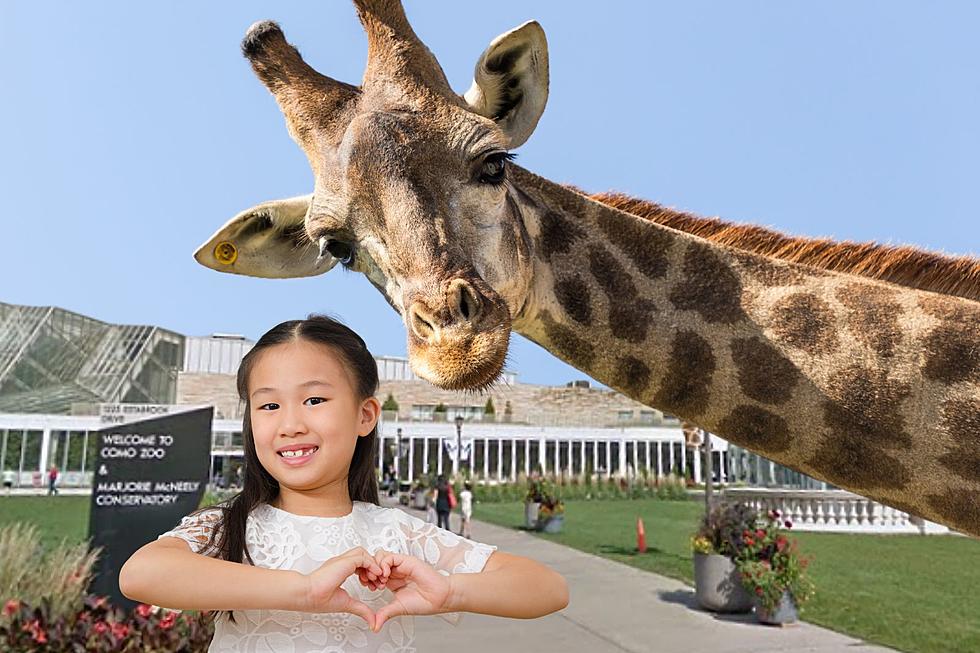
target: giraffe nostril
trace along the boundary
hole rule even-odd
[[[417,306],[413,305],[411,309],[411,326],[417,337],[425,341],[429,341],[433,336],[435,332],[435,327],[421,312]]]
[[[454,282],[451,288],[455,301],[455,308],[464,321],[469,322],[475,321],[480,311],[480,299],[470,284],[460,279]]]

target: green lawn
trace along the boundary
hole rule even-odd
[[[980,542],[965,537],[943,536],[879,536],[809,533],[796,532],[802,552],[813,556],[811,571],[818,592],[806,607],[803,619],[850,635],[905,651],[927,653],[980,652]],[[633,501],[568,501],[563,534],[538,536],[693,584],[693,565],[689,539],[703,511],[699,502]],[[474,510],[475,518],[505,526],[520,527],[523,521],[523,503],[480,504]],[[642,517],[647,535],[648,552],[642,556],[636,552],[636,517]]]
[[[63,539],[73,542],[83,542],[88,537],[90,496],[61,496],[55,497],[39,496],[17,497],[0,496],[0,526],[19,521],[34,524],[38,527],[44,545],[49,546]]]
[[[818,594],[803,613],[806,620],[877,643],[916,653],[946,653],[980,651],[980,550],[980,542],[963,537],[943,536],[881,536],[797,533],[803,552],[813,556],[812,572]],[[646,570],[692,582],[693,570],[689,540],[703,509],[699,502],[637,501],[568,501],[564,533],[538,536]],[[0,525],[17,520],[37,524],[47,545],[61,540],[82,541],[87,537],[89,497],[0,497]],[[505,526],[520,527],[523,521],[523,503],[483,504],[476,506],[475,518]],[[644,519],[649,551],[643,555],[636,553],[635,523],[638,516]]]

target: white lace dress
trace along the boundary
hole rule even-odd
[[[311,573],[332,557],[359,546],[371,553],[381,549],[412,555],[429,563],[443,574],[480,572],[496,547],[471,541],[399,510],[355,501],[350,515],[334,518],[298,516],[265,504],[256,507],[249,515],[246,527],[246,545],[256,566]],[[209,652],[288,653],[414,653],[414,618],[406,615],[388,620],[379,633],[373,633],[362,618],[346,613],[311,613],[271,610],[235,611],[235,623],[225,616],[218,617]],[[183,518],[176,528],[160,536],[184,539],[195,553],[214,555],[205,546],[212,531],[220,522],[220,510],[211,510]],[[369,591],[352,575],[341,585],[347,592],[376,610],[391,601],[392,594],[389,590]],[[453,624],[458,623],[461,614],[438,615]]]

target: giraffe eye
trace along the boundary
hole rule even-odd
[[[326,249],[332,256],[340,261],[342,265],[348,266],[352,264],[354,256],[353,246],[341,241],[331,239],[327,242]]]
[[[483,184],[494,185],[499,185],[504,181],[506,169],[506,161],[513,159],[515,155],[505,152],[496,152],[486,157],[481,168],[479,178],[479,182]]]

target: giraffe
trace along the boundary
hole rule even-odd
[[[532,20],[494,39],[476,62],[473,86],[462,97],[453,92],[434,56],[415,35],[398,1],[354,0],[368,39],[368,62],[359,87],[334,80],[310,68],[274,22],[255,23],[243,38],[242,51],[282,109],[290,134],[307,156],[314,174],[313,194],[263,204],[241,212],[217,231],[194,255],[200,263],[217,270],[266,278],[322,275],[337,264],[364,274],[403,318],[414,372],[443,388],[479,390],[491,386],[501,372],[513,329],[575,367],[633,399],[677,416],[788,467],[975,536],[980,530],[980,262],[902,248],[792,238],[756,227],[736,226],[617,195],[591,196],[535,175],[510,161],[510,152],[531,136],[549,94],[547,46],[542,27]]]

